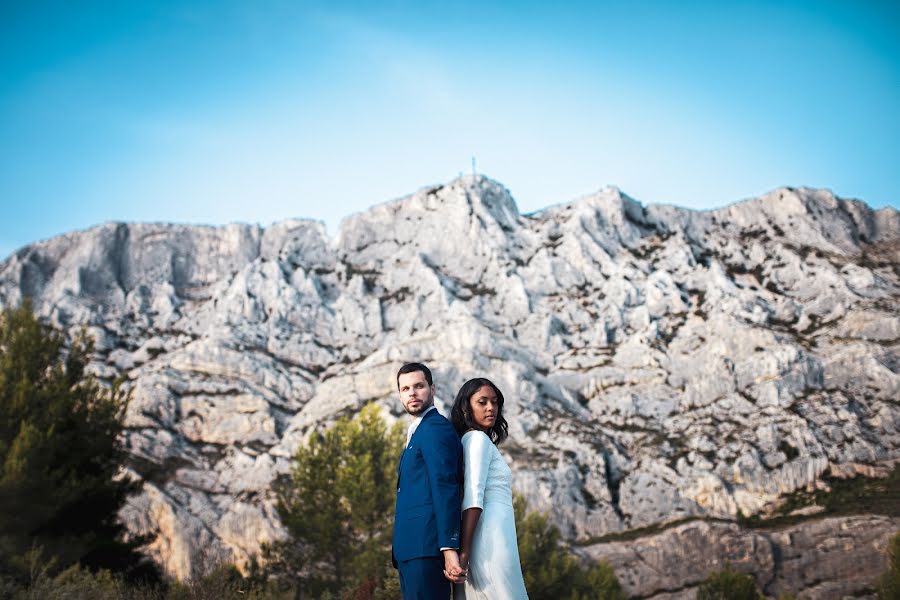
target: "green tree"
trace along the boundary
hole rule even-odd
[[[763,600],[763,596],[760,592],[755,580],[752,576],[733,569],[730,564],[725,569],[710,574],[698,588],[696,596],[697,600]]]
[[[887,571],[878,579],[876,586],[876,595],[879,600],[900,600],[900,533],[896,533],[890,540],[887,548],[889,562]]]
[[[117,385],[107,390],[85,372],[93,346],[82,331],[67,348],[63,335],[34,317],[29,301],[18,308],[8,308],[0,313],[0,574],[22,580],[28,579],[26,555],[34,549],[59,571],[77,563],[90,568],[106,567],[120,572],[133,571],[140,560],[136,542],[123,543],[124,527],[118,522],[116,514],[136,485],[117,476],[125,456],[120,437],[127,397]]]
[[[389,431],[376,406],[369,405],[353,420],[342,418],[324,432],[314,434],[297,451],[289,478],[276,485],[277,509],[290,538],[264,548],[264,555],[275,574],[292,581],[300,592],[313,597],[329,592],[359,596],[358,590],[376,588],[381,585],[390,561],[389,550],[391,535],[397,460],[401,451],[404,438],[403,427],[399,423]]]
[[[518,495],[514,501],[519,553],[528,597],[537,599],[550,598],[557,600],[624,600],[626,597],[611,567],[605,561],[586,566],[562,546],[559,529],[551,524],[546,515],[535,513],[526,513],[527,507],[524,499]]]

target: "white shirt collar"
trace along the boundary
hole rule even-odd
[[[436,409],[433,403],[431,406],[421,413],[415,417],[408,427],[406,443],[408,446],[410,441],[413,434],[425,415],[429,412]]]

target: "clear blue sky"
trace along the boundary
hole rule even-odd
[[[333,235],[342,216],[471,170],[472,155],[480,171],[508,186],[523,213],[573,199],[611,183],[642,202],[702,207],[721,206],[783,185],[825,187],[877,207],[900,204],[900,2],[757,2],[641,1],[566,3],[534,2],[291,2],[276,0],[53,2],[37,0],[0,0],[0,257],[29,242],[109,220],[220,223],[239,221],[266,224],[292,216],[323,219]]]

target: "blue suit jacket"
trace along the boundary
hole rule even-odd
[[[463,477],[463,459],[461,442],[451,423],[435,409],[425,414],[403,452],[398,469],[398,486],[393,537],[393,557],[395,561],[404,561],[420,557],[441,556],[441,548],[459,548],[461,515],[461,489]]]

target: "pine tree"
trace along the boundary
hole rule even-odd
[[[120,440],[126,397],[117,385],[107,390],[85,372],[93,346],[83,332],[67,347],[63,335],[33,316],[29,302],[19,307],[0,312],[0,574],[20,579],[26,578],[26,555],[37,551],[58,571],[76,563],[91,568],[102,567],[124,572],[134,569],[141,558],[136,552],[137,542],[123,543],[124,528],[117,520],[117,513],[136,485],[117,476],[125,456]]]
[[[276,486],[277,508],[289,537],[264,549],[264,554],[275,574],[290,579],[307,597],[317,597],[325,592],[337,592],[360,586],[380,585],[390,560],[389,551],[391,535],[397,460],[402,449],[403,428],[399,425],[389,431],[374,405],[369,405],[353,420],[343,418],[323,432],[313,434],[308,442],[297,450],[290,477]]]
[[[553,598],[557,600],[622,600],[626,597],[611,567],[605,561],[586,566],[562,546],[560,532],[545,515],[537,513],[526,513],[526,502],[518,495],[514,501],[519,553],[527,592],[530,598]]]

